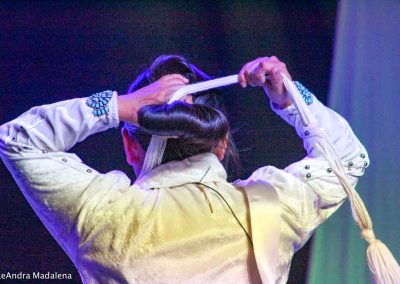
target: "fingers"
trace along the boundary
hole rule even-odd
[[[245,75],[246,69],[247,71],[249,64],[252,62],[248,62],[250,63],[245,64],[240,71],[238,75],[238,79],[241,86],[244,88],[247,86],[247,81]]]
[[[186,95],[181,98],[180,101],[182,101],[188,104],[193,104],[193,96],[189,94],[190,95]]]
[[[169,86],[178,85],[183,86],[187,84],[187,82],[180,78],[173,78],[171,79],[166,81],[160,82],[159,87],[164,88]]]
[[[272,67],[272,68],[269,73],[270,74],[270,78],[269,81],[273,88],[275,89],[279,89],[283,84],[283,79],[281,73],[277,67]]]
[[[247,81],[248,85],[253,86],[253,87],[256,86],[262,85],[265,81],[264,79],[264,82],[260,82],[260,80],[258,80],[262,78],[257,78],[255,71],[263,59],[260,58],[250,63],[244,73],[246,81]]]
[[[161,92],[160,90],[160,98],[162,102],[168,102],[174,93],[176,91],[181,88],[184,84],[172,84],[174,85],[169,85],[163,88]]]
[[[239,82],[243,88],[248,85],[253,86],[263,86],[266,84],[274,86],[280,86],[282,83],[282,78],[281,73],[286,74],[290,79],[290,75],[288,72],[284,63],[279,60],[275,55],[270,57],[261,57],[244,65],[239,73]]]
[[[152,104],[150,103],[160,104],[168,102],[174,92],[185,85],[190,81],[181,74],[169,74],[164,76],[163,76],[158,80],[143,88],[142,91],[142,96],[146,98],[146,104]]]
[[[257,64],[263,60],[266,60],[270,57],[261,57],[249,62],[243,66],[239,73],[239,81],[240,85],[244,88],[247,87],[248,84],[252,86],[253,86],[253,84],[252,80],[250,80],[251,75],[252,77],[251,73],[257,65]]]
[[[159,80],[160,82],[171,83],[176,82],[178,81],[183,83],[186,84],[190,81],[182,75],[180,74],[169,74],[162,76]]]
[[[188,79],[183,76],[179,74],[169,74],[162,77],[156,82],[152,84],[153,89],[152,87],[154,94],[155,92],[155,96],[160,103],[164,103],[168,101],[171,97],[174,92],[180,88],[186,85],[189,81]]]
[[[253,81],[255,85],[260,86],[265,85],[266,81],[266,75],[267,73],[269,77],[268,79],[268,83],[275,87],[282,84],[282,76],[281,76],[277,62],[269,61],[264,61],[259,63],[257,67],[255,69],[251,78]]]
[[[266,76],[268,75],[270,79],[272,71],[275,67],[275,63],[269,60],[264,60],[260,62],[259,62],[254,69],[254,70],[250,75],[248,79],[252,81],[252,85],[259,86],[263,86],[266,82]]]

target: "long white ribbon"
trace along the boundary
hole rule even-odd
[[[210,80],[197,83],[189,85],[182,87],[176,91],[174,93],[171,98],[168,102],[168,104],[170,104],[186,95],[195,93],[211,89],[238,83],[238,75],[230,75],[232,76],[228,76]]]

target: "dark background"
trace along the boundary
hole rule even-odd
[[[258,57],[275,55],[286,63],[292,77],[307,86],[324,103],[328,89],[335,27],[336,1],[188,1],[86,2],[18,2],[12,1],[0,3],[0,124],[7,122],[35,105],[46,104],[66,99],[86,96],[109,88],[124,93],[130,83],[153,59],[162,54],[180,54],[186,56],[201,69],[213,76],[231,75],[238,72],[243,64]],[[79,276],[71,262],[46,230],[23,197],[4,165],[0,162],[0,273],[41,271],[45,272],[72,273],[76,283],[80,282]],[[269,104],[261,89],[241,89],[235,86],[224,89],[224,96],[232,126],[237,129],[235,138],[240,150],[243,168],[242,178],[246,178],[255,169],[268,164],[283,167],[303,157],[304,153],[302,146],[293,129],[269,110]],[[119,130],[113,129],[89,138],[72,149],[89,165],[102,172],[118,169],[134,175],[125,162]],[[308,244],[294,258],[289,283],[304,283],[308,258]]]

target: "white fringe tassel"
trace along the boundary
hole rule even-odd
[[[166,146],[167,142],[167,137],[158,136],[156,135],[152,135],[149,145],[147,149],[143,165],[139,176],[138,179],[142,179],[141,178],[145,173],[161,164],[161,163]]]
[[[390,251],[380,240],[376,239],[372,226],[372,222],[368,212],[361,198],[355,190],[347,180],[342,163],[333,146],[326,135],[323,129],[319,128],[318,134],[322,137],[316,145],[324,155],[333,171],[338,178],[346,193],[349,199],[353,217],[358,227],[360,228],[362,237],[368,242],[367,255],[368,265],[373,275],[374,282],[380,284],[400,284],[400,267]],[[315,124],[315,119],[309,111],[301,97],[299,92],[293,83],[282,73],[285,86],[291,99],[298,110],[305,126]]]

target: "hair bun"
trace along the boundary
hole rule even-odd
[[[140,109],[138,115],[138,121],[141,129],[151,135],[168,136],[177,136],[184,139],[199,138],[210,138],[220,139],[224,137],[228,131],[228,123],[224,114],[216,109],[204,105],[192,104],[188,104],[181,101],[177,101],[172,104],[152,105],[145,106]]]
[[[138,113],[138,121],[142,131],[151,135],[166,136],[176,136],[177,139],[168,139],[167,148],[177,147],[178,152],[184,148],[187,153],[183,156],[190,156],[204,152],[211,152],[220,140],[225,138],[229,129],[228,122],[224,114],[217,109],[203,105],[195,104],[188,104],[181,101],[177,101],[169,105],[168,104],[156,105],[148,105],[141,108]]]

